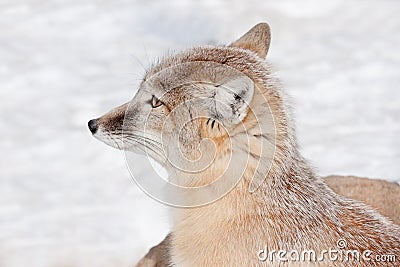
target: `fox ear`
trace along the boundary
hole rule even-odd
[[[239,39],[228,46],[237,47],[249,50],[257,54],[259,57],[264,58],[266,57],[270,44],[271,36],[270,26],[266,23],[259,23],[252,28]]]
[[[213,92],[212,93],[214,97],[210,109],[210,117],[214,119],[219,120],[226,126],[230,126],[235,125],[239,123],[243,120],[247,113],[249,105],[253,97],[254,91],[254,83],[248,76],[241,75],[240,77],[236,77],[231,79],[216,86],[214,84],[212,87]]]

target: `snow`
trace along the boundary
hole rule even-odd
[[[141,192],[130,177],[121,152],[108,147],[92,138],[86,126],[87,121],[128,100],[133,96],[145,67],[166,52],[200,44],[227,43],[237,38],[257,22],[268,21],[273,31],[272,45],[268,56],[282,79],[295,107],[298,135],[303,153],[322,174],[351,174],[400,181],[400,125],[399,120],[400,48],[400,16],[400,2],[388,0],[376,1],[299,1],[149,1],[107,0],[101,1],[53,0],[2,0],[0,4],[0,260],[0,266],[64,267],[87,266],[132,266],[153,245],[165,236],[169,228],[167,208]]]

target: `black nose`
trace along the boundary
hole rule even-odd
[[[98,126],[97,119],[93,119],[88,122],[88,126],[92,134],[95,134],[98,128]]]

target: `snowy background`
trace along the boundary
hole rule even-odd
[[[322,174],[351,174],[400,181],[400,33],[400,0],[352,1],[347,0],[313,1],[134,1],[111,0],[93,1],[71,0],[0,0],[0,267],[24,267],[132,266],[153,245],[160,241],[168,231],[167,208],[141,193],[130,177],[121,152],[108,147],[92,138],[87,128],[87,121],[132,98],[146,66],[171,49],[180,49],[200,44],[222,44],[234,40],[259,21],[269,21],[273,34],[269,58],[292,98],[296,110],[298,134],[303,153]]]

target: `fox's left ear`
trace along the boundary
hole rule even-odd
[[[228,127],[236,125],[242,121],[246,115],[254,93],[254,82],[248,77],[244,75],[239,75],[241,76],[231,78],[217,86],[213,85],[210,86],[212,91],[210,92],[213,96],[209,112],[210,117],[221,122]]]
[[[266,23],[259,23],[252,28],[239,39],[228,46],[237,47],[249,50],[257,54],[259,57],[264,58],[266,57],[270,45],[271,35],[270,26]]]

